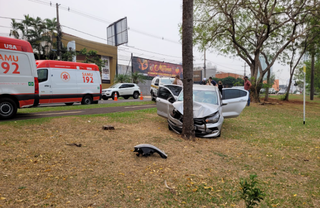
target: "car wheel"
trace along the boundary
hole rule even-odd
[[[83,97],[81,104],[86,105],[92,104],[92,97],[89,95],[87,95]]]
[[[134,92],[133,97],[134,99],[138,99],[139,97],[139,93],[138,92]]]
[[[10,98],[4,98],[0,99],[0,118],[3,119],[9,119],[15,116],[17,112],[17,106],[15,102]]]
[[[123,96],[124,99],[128,99],[130,97],[128,96]]]
[[[117,92],[114,92],[112,95],[112,100],[115,100],[115,94],[117,93],[117,98],[119,98],[119,94]]]
[[[74,104],[73,102],[71,103],[64,103],[68,106],[70,106]]]

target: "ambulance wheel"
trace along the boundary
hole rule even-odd
[[[92,104],[92,99],[90,95],[85,95],[87,96],[84,96],[82,101],[81,104],[88,105],[88,104]]]
[[[68,106],[70,106],[74,104],[73,102],[71,103],[64,103]]]
[[[128,96],[123,96],[124,99],[128,99],[130,97]]]
[[[9,119],[15,116],[17,112],[17,106],[15,102],[10,98],[3,98],[1,99],[0,100],[0,119]]]
[[[133,97],[134,99],[138,99],[139,97],[139,93],[138,92],[134,92]]]
[[[119,94],[116,92],[115,91],[112,95],[112,100],[116,99],[115,98],[115,94],[117,93],[117,97],[119,97]]]

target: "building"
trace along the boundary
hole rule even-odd
[[[113,46],[84,39],[65,33],[63,33],[62,38],[62,42],[65,47],[68,43],[72,41],[75,41],[76,49],[76,51],[79,51],[85,48],[89,51],[92,50],[97,51],[97,53],[100,57],[101,59],[106,61],[106,63],[105,68],[104,66],[101,73],[102,75],[102,89],[107,88],[112,85],[112,79],[113,81],[116,74],[117,54],[117,47]],[[85,56],[80,55],[76,57],[76,62],[80,62],[84,60]]]
[[[218,72],[217,72],[215,77],[221,79],[228,77],[233,77],[237,79],[238,78],[243,79],[244,76],[242,75],[237,74],[233,73]]]

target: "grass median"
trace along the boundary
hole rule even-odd
[[[240,178],[247,178],[252,174],[257,174],[259,189],[266,194],[259,207],[320,207],[320,173],[319,169],[320,159],[320,108],[318,100],[306,104],[306,125],[302,121],[303,115],[301,101],[285,102],[273,99],[269,104],[262,105],[254,103],[245,109],[238,118],[225,119],[221,137],[216,139],[203,139],[197,138],[195,142],[181,139],[180,136],[168,130],[167,121],[156,114],[156,108],[91,116],[77,116],[43,119],[41,123],[20,121],[12,122],[0,125],[1,138],[0,143],[0,168],[2,172],[0,179],[0,205],[4,207],[27,207],[31,206],[46,207],[213,207],[245,207],[245,203],[240,197]],[[155,154],[149,157],[137,157],[133,151],[134,146],[143,143],[152,144],[165,152],[169,156],[166,160]],[[116,130],[103,130],[102,125],[112,125]],[[74,143],[82,146],[69,145]]]

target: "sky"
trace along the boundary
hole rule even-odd
[[[106,28],[112,23],[122,18],[127,17],[128,27],[128,43],[118,47],[118,64],[129,65],[131,55],[159,61],[181,64],[182,60],[182,48],[179,31],[179,26],[182,22],[182,0],[80,0],[61,0],[57,1],[43,0],[0,0],[0,36],[8,36],[11,26],[11,18],[18,20],[24,19],[24,15],[28,14],[32,17],[36,17],[53,19],[57,16],[56,9],[56,3],[60,4],[59,7],[59,18],[63,32],[86,39],[107,44],[107,35]],[[218,71],[234,73],[244,75],[244,61],[239,58],[232,58],[219,55],[216,51],[206,51],[207,67],[215,65]],[[276,63],[273,67],[273,71],[281,84],[286,84],[289,77],[288,66],[283,66]],[[203,67],[204,63],[204,55],[194,47],[194,67]],[[248,76],[249,68],[247,64],[246,71]]]

